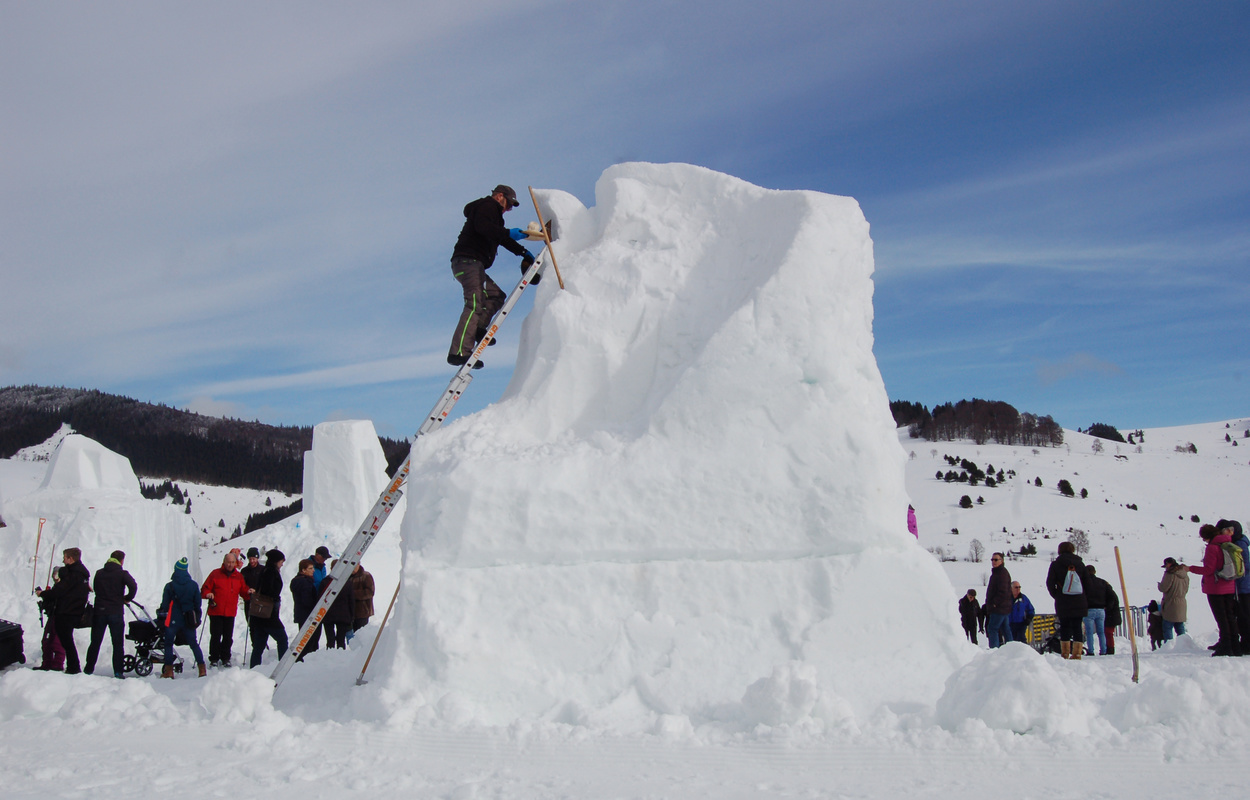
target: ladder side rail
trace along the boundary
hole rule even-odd
[[[276,690],[313,637],[312,633],[322,621],[329,607],[342,589],[343,583],[359,563],[397,504],[411,469],[411,449],[419,437],[440,428],[472,379],[471,369],[533,278],[544,266],[549,249],[544,249],[524,274],[495,317],[484,338],[474,350],[469,359],[457,372],[417,432],[410,440],[410,452],[373,507],[328,576],[332,582],[297,633],[272,674]]]

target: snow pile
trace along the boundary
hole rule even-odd
[[[1018,733],[1044,732],[1049,733],[1088,733],[1089,709],[1084,708],[1068,690],[1056,669],[1055,660],[1042,657],[1027,644],[1012,642],[994,650],[987,651],[949,677],[945,692],[936,705],[937,720],[944,728],[955,729],[967,719],[978,719],[991,729],[1009,730]]]
[[[193,576],[200,580],[197,532],[190,518],[178,507],[146,500],[140,493],[138,481],[127,459],[86,437],[77,434],[66,436],[50,461],[39,489],[18,497],[7,498],[1,513],[10,527],[0,539],[0,559],[9,564],[22,564],[25,568],[0,572],[0,617],[21,622],[29,633],[38,630],[38,609],[30,598],[32,575],[40,586],[48,582],[49,567],[61,565],[61,550],[71,547],[81,548],[83,563],[94,574],[116,548],[126,552],[125,568],[135,577],[139,589],[138,601],[153,611],[176,563],[184,555],[191,558]],[[27,653],[38,652],[38,635],[26,634]],[[46,520],[40,537],[39,518]],[[38,538],[38,563],[33,562]]]
[[[79,726],[94,728],[102,725],[122,729],[170,724],[180,721],[181,715],[167,696],[156,691],[153,683],[137,680],[118,681],[105,677],[56,673],[42,673],[29,670],[11,670],[0,681],[0,721],[28,718],[58,718]]]
[[[903,459],[872,350],[872,253],[867,224],[854,200],[813,193],[769,191],[705,169],[683,165],[624,164],[604,172],[591,210],[566,193],[543,192],[544,215],[554,219],[568,292],[544,281],[523,331],[516,373],[501,402],[417,442],[403,534],[406,573],[385,682],[397,703],[419,706],[447,721],[498,723],[532,717],[614,729],[680,729],[669,717],[747,727],[867,712],[887,701],[935,701],[946,676],[970,655],[958,633],[953,592],[937,564],[907,533]]]

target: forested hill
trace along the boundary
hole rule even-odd
[[[0,458],[7,458],[23,448],[46,441],[64,424],[129,459],[137,475],[219,485],[296,493],[302,492],[303,453],[311,448],[312,428],[280,426],[203,415],[94,390],[22,386],[0,388]],[[407,452],[407,442],[380,439],[392,471]]]

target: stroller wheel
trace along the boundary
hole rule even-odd
[[[141,660],[136,660],[133,669],[137,676],[144,677],[150,674],[153,670],[152,662],[146,658]]]
[[[134,671],[136,666],[135,657],[127,653],[123,658],[123,672],[130,672]]]

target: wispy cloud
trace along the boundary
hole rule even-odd
[[[1077,352],[1060,361],[1039,361],[1036,366],[1037,378],[1044,387],[1085,374],[1092,374],[1105,376],[1126,374],[1124,370],[1115,364],[1084,352]]]

